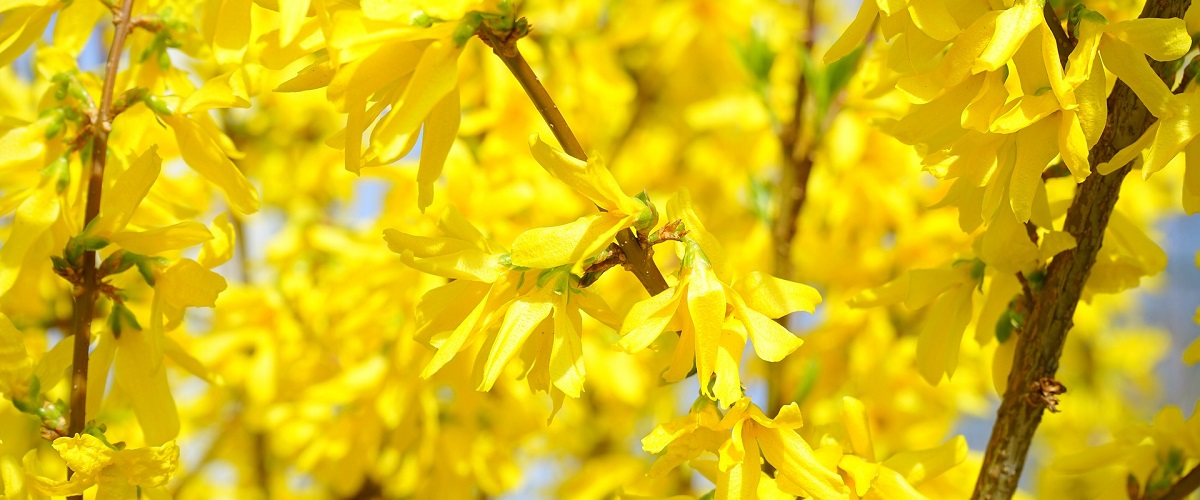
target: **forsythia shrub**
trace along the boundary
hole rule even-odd
[[[508,0],[0,0],[0,396],[0,498],[482,498],[486,497],[657,498],[1185,498],[1200,485],[1200,416],[1161,401],[1163,380],[1153,366],[1200,362],[1200,340],[1175,353],[1168,333],[1143,321],[1137,288],[1168,268],[1156,223],[1200,210],[1200,6],[1166,0],[868,0],[858,3],[772,0],[522,1]]]

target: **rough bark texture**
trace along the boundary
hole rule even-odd
[[[1038,401],[1042,379],[1054,379],[1075,310],[1102,243],[1105,230],[1118,197],[1122,181],[1132,168],[1131,163],[1107,175],[1092,174],[1080,185],[1066,218],[1064,229],[1076,238],[1077,247],[1057,255],[1048,267],[1044,285],[1036,295],[1033,310],[1020,332],[1006,391],[995,422],[973,497],[979,499],[1008,499],[1014,495],[1034,435],[1046,407]],[[1138,139],[1154,119],[1128,86],[1118,81],[1108,99],[1109,117],[1100,140],[1090,152],[1089,160],[1093,166],[1107,161],[1118,151]],[[1149,0],[1140,16],[1159,18],[1181,17],[1191,1],[1165,0]],[[1165,63],[1151,62],[1160,76],[1166,68]]]

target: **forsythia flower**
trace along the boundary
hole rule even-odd
[[[569,264],[573,266],[597,254],[611,242],[619,232],[651,218],[650,206],[640,200],[625,195],[598,155],[593,155],[585,162],[551,147],[535,135],[530,137],[530,147],[534,157],[549,173],[596,204],[603,212],[582,217],[574,222],[559,226],[529,230],[518,236],[512,244],[512,261],[514,265],[532,268],[547,269]]]
[[[160,446],[135,449],[114,449],[98,438],[89,434],[56,439],[53,445],[66,463],[76,473],[67,481],[57,481],[32,473],[31,458],[36,452],[32,450],[26,458],[27,481],[31,489],[43,495],[63,496],[81,494],[93,485],[97,485],[96,498],[101,500],[137,498],[139,489],[161,488],[166,485],[170,478],[178,470],[179,448],[173,441]]]
[[[528,270],[508,269],[508,254],[501,254],[499,246],[488,241],[454,210],[448,210],[439,226],[450,237],[431,238],[411,235],[390,229],[384,233],[391,250],[401,253],[404,262],[420,271],[456,279],[450,283],[426,293],[418,307],[417,340],[439,349],[422,373],[423,378],[431,377],[458,353],[476,342],[499,323],[499,331],[488,337],[486,362],[475,373],[477,390],[489,391],[508,362],[523,352],[530,386],[535,389],[550,392],[558,407],[564,394],[579,398],[585,373],[580,335],[582,331],[581,310],[602,321],[615,325],[615,318],[602,298],[581,287],[565,269],[551,269],[536,274]]]
[[[664,474],[684,462],[695,459],[706,453],[718,454],[719,458],[716,498],[757,498],[762,456],[777,469],[777,475],[774,479],[778,489],[789,494],[820,498],[843,498],[847,496],[847,489],[841,477],[821,460],[795,430],[804,424],[796,403],[782,407],[774,418],[768,418],[746,397],[735,402],[723,417],[713,404],[702,402],[689,414],[657,427],[642,440],[643,449],[652,453],[667,452],[652,466],[651,475]]]
[[[730,284],[720,278],[708,254],[699,241],[715,243],[695,218],[685,196],[681,196],[678,211],[688,228],[679,282],[667,290],[635,304],[622,322],[620,348],[632,353],[645,349],[663,332],[669,329],[680,329],[680,339],[671,365],[663,376],[668,381],[678,381],[685,377],[695,363],[702,393],[728,404],[743,397],[738,375],[741,355],[748,338],[753,343],[756,354],[765,361],[778,362],[802,345],[802,340],[771,319],[802,310],[812,314],[821,298],[818,292],[809,286],[754,272]],[[715,375],[715,385],[710,389],[709,380]]]

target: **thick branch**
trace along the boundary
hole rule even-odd
[[[1103,240],[1105,229],[1118,197],[1123,178],[1130,172],[1132,165],[1128,164],[1108,175],[1092,174],[1082,183],[1068,212],[1064,229],[1075,237],[1078,246],[1056,256],[1048,268],[1042,289],[1037,294],[1032,313],[1021,329],[1006,392],[999,409],[973,498],[1011,498],[1016,489],[1030,445],[1045,408],[1031,392],[1042,386],[1041,379],[1053,381],[1075,310]],[[1118,82],[1108,99],[1109,116],[1100,140],[1090,153],[1089,161],[1093,166],[1109,160],[1117,151],[1137,140],[1153,122],[1153,118],[1124,82]],[[1151,0],[1146,5],[1140,17],[1166,18],[1182,16],[1191,1]],[[1165,70],[1166,63],[1154,62],[1154,66],[1161,76]]]
[[[96,121],[93,127],[92,162],[89,174],[84,223],[89,224],[98,216],[102,197],[104,173],[108,149],[107,143],[111,127],[113,95],[119,63],[125,40],[131,27],[133,0],[124,0],[121,11],[114,14],[115,33],[106,64],[101,103],[96,115]],[[85,427],[88,360],[88,352],[91,340],[90,334],[99,284],[97,273],[95,251],[86,251],[83,256],[83,286],[74,303],[74,332],[72,382],[68,433],[72,436],[83,432]]]
[[[486,42],[493,48],[493,52],[503,61],[521,85],[566,153],[578,159],[587,161],[586,154],[555,103],[516,46],[517,37],[509,33],[495,33],[485,25],[480,30]],[[632,229],[617,233],[616,239],[626,258],[627,266],[651,295],[656,295],[669,288],[661,272],[654,263],[648,248],[642,247]]]

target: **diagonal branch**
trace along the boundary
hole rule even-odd
[[[1021,329],[1005,394],[997,416],[974,493],[973,498],[1011,498],[1015,491],[1033,438],[1046,406],[1037,402],[1044,394],[1045,382],[1053,382],[1068,331],[1073,324],[1072,318],[1103,240],[1104,233],[1118,197],[1122,181],[1132,168],[1131,163],[1108,175],[1092,174],[1082,183],[1068,212],[1063,228],[1077,240],[1077,247],[1057,255],[1048,267],[1044,284],[1037,294],[1031,315]],[[1108,99],[1109,116],[1099,142],[1091,150],[1089,160],[1093,166],[1107,161],[1118,151],[1138,139],[1155,120],[1125,82],[1117,82]],[[1191,2],[1174,0],[1150,0],[1140,15],[1144,18],[1181,17]],[[1155,71],[1163,76],[1169,63],[1152,62]]]
[[[521,35],[513,31],[502,33],[494,32],[486,23],[480,27],[479,33],[486,43],[493,48],[493,52],[503,61],[528,95],[566,153],[580,160],[588,160],[584,150],[551,97],[518,49],[516,43]],[[632,229],[618,232],[616,237],[618,245],[624,254],[627,267],[634,274],[645,289],[653,296],[666,290],[668,286],[661,272],[654,263],[649,249],[642,247]]]
[[[124,0],[120,12],[114,12],[115,33],[106,63],[101,103],[93,127],[93,141],[84,220],[85,227],[98,216],[102,197],[103,181],[113,109],[113,95],[121,55],[126,38],[131,28],[133,0]],[[91,340],[91,327],[99,283],[96,264],[96,251],[90,250],[83,254],[83,285],[74,302],[72,385],[71,390],[68,435],[76,435],[84,431],[86,415],[88,357]],[[68,468],[68,476],[73,472]]]

